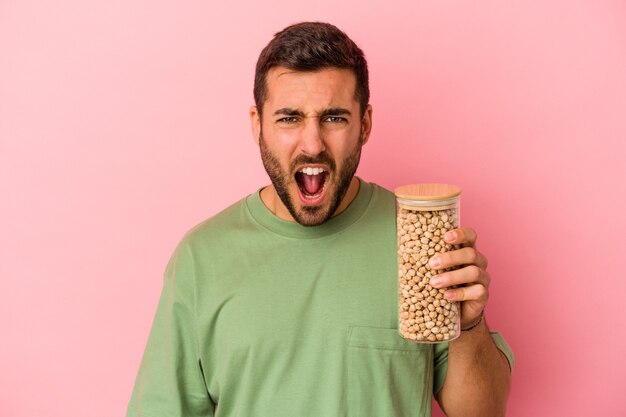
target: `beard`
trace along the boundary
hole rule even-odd
[[[300,155],[291,162],[287,173],[283,170],[278,159],[268,148],[261,131],[259,139],[261,158],[266,171],[280,199],[296,222],[304,226],[314,226],[322,224],[332,217],[346,194],[359,163],[362,145],[362,137],[360,137],[356,147],[342,162],[340,171],[338,173],[336,162],[324,151],[315,157]],[[295,168],[302,164],[325,164],[330,168],[326,180],[329,184],[324,203],[316,206],[296,205],[289,193],[288,188],[289,184],[293,183],[298,186],[295,176]]]

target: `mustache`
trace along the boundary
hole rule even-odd
[[[300,155],[293,160],[290,167],[291,171],[295,171],[295,170],[298,165],[311,164],[323,164],[328,165],[331,170],[336,171],[336,166],[335,161],[324,151],[315,157],[313,157],[306,155]]]

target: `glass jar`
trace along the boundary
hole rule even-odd
[[[460,207],[459,203],[461,190],[457,186],[446,184],[413,184],[400,187],[394,191],[397,203],[398,272],[399,314],[399,330],[402,337],[409,340],[422,343],[432,343],[452,341],[460,335],[460,316],[458,303],[445,300],[443,294],[451,287],[441,288],[433,288],[429,282],[431,277],[454,268],[436,270],[430,267],[429,261],[434,255],[456,249],[457,245],[451,245],[444,242],[443,235],[450,230],[459,227]]]

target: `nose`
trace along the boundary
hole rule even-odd
[[[325,150],[325,146],[321,128],[318,122],[314,118],[310,118],[305,124],[301,133],[300,149],[303,153],[313,157],[316,156]]]

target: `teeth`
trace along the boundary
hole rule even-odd
[[[308,175],[317,175],[322,173],[323,171],[324,173],[324,169],[315,167],[316,168],[309,167],[307,167],[300,170],[300,172]]]

